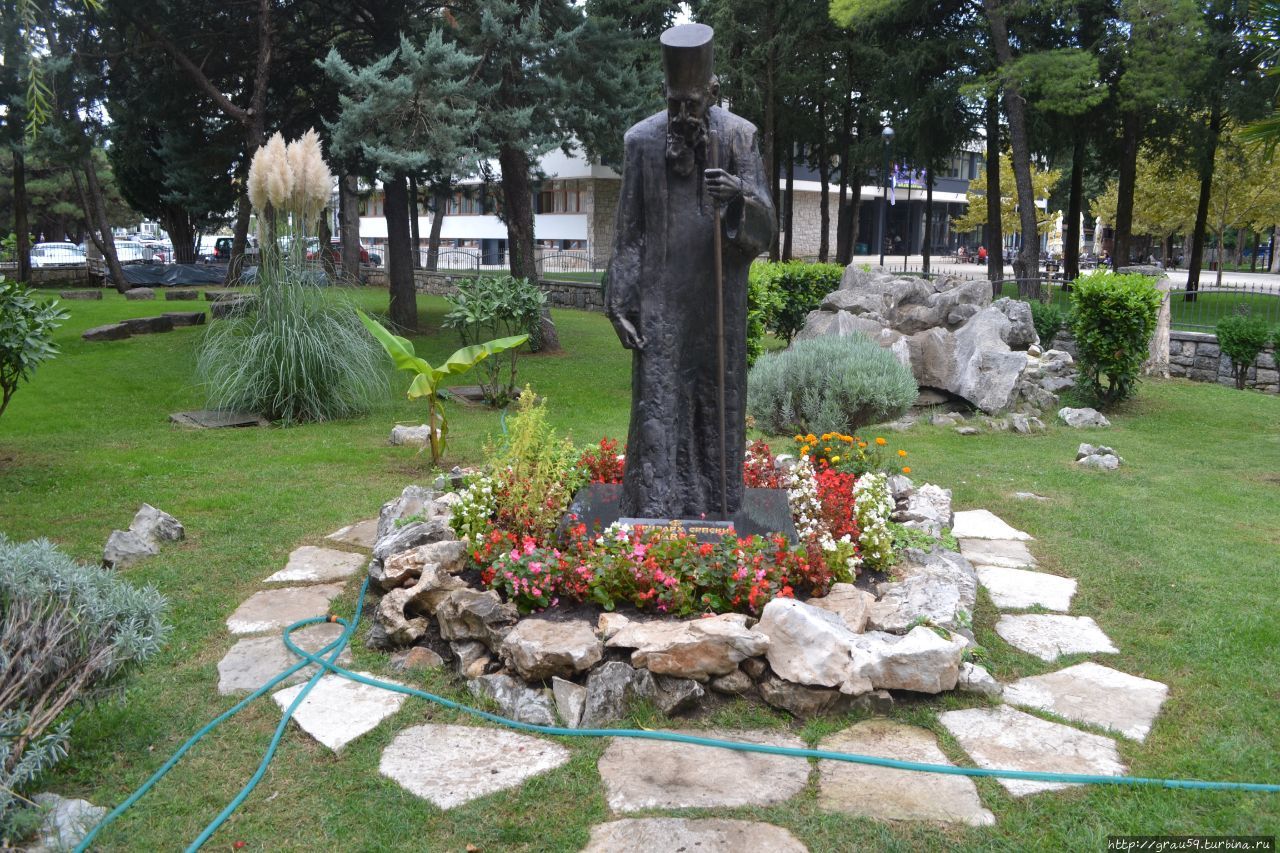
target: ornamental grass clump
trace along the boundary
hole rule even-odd
[[[322,290],[304,267],[307,238],[328,203],[331,179],[314,129],[288,146],[278,133],[253,156],[248,183],[249,196],[257,214],[262,247],[261,264],[257,272],[258,293],[252,305],[210,326],[198,350],[198,373],[206,385],[210,409],[251,411],[284,423],[330,420],[366,414],[386,394],[388,386],[380,350],[346,301]]]
[[[899,362],[893,354],[862,334],[843,337],[824,337],[801,341],[781,353],[763,355],[748,375],[748,410],[761,430],[774,434],[839,432],[848,433],[870,423],[891,420],[903,414],[917,398],[917,387],[910,370]]]
[[[47,541],[13,542],[0,533],[0,839],[14,839],[33,829],[40,816],[36,810],[23,807],[29,802],[24,796],[40,775],[66,755],[71,726],[69,715],[78,704],[107,695],[105,691],[160,650],[169,630],[163,619],[165,600],[155,589],[134,587],[112,570],[78,564]]]

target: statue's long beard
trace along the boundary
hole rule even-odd
[[[668,163],[678,176],[687,177],[692,174],[696,167],[704,166],[706,159],[707,126],[704,121],[696,119],[669,119],[666,141],[666,156]]]

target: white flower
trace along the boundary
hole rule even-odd
[[[317,132],[312,128],[287,146],[287,157],[293,178],[292,197],[292,208],[306,217],[317,213],[328,204],[332,182],[332,175],[323,157],[322,146]]]

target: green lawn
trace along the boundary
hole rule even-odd
[[[124,697],[100,703],[77,718],[69,759],[46,781],[50,790],[113,806],[152,773],[185,738],[236,700],[216,696],[217,662],[232,644],[222,620],[301,544],[316,543],[340,525],[370,516],[405,485],[428,477],[421,456],[385,444],[392,422],[421,422],[422,408],[402,400],[407,374],[392,376],[397,395],[384,409],[357,421],[292,428],[199,432],[170,427],[166,415],[203,403],[192,377],[197,328],[118,342],[86,344],[78,336],[86,326],[185,306],[126,301],[109,291],[103,303],[66,302],[73,317],[58,336],[64,354],[41,369],[0,420],[0,528],[14,538],[49,537],[83,560],[97,560],[110,529],[126,526],[139,502],[152,502],[185,522],[188,540],[127,571],[130,578],[159,587],[171,600],[174,637],[161,657],[130,681]],[[1280,397],[1177,381],[1143,384],[1137,399],[1116,413],[1113,429],[965,437],[927,426],[891,440],[909,449],[914,478],[952,487],[957,509],[986,507],[1037,537],[1031,548],[1045,568],[1080,579],[1073,612],[1094,617],[1122,651],[1104,663],[1170,684],[1171,696],[1146,744],[1120,743],[1133,775],[1280,782],[1280,523]],[[401,712],[336,755],[292,729],[258,790],[214,838],[211,850],[245,839],[249,850],[519,850],[577,851],[593,825],[609,818],[595,764],[604,744],[566,738],[572,762],[519,788],[443,813],[376,774],[380,751],[403,727],[456,716],[411,698]],[[788,827],[813,850],[1102,849],[1107,834],[1266,832],[1280,828],[1280,800],[1274,795],[1092,788],[1014,799],[991,780],[980,780],[980,793],[999,821],[993,829],[945,829],[919,824],[883,824],[820,812],[813,786],[783,806],[707,813],[766,820]],[[260,701],[199,746],[158,787],[101,837],[103,850],[168,850],[190,842],[251,775],[279,717],[273,702]],[[553,421],[583,443],[626,434],[629,363],[603,316],[556,310],[565,355],[524,358],[520,378],[548,398]],[[811,742],[858,717],[798,724],[770,710],[739,704],[711,719],[678,721],[683,726],[789,726]],[[449,464],[479,461],[486,438],[501,430],[497,413],[453,406]],[[1055,669],[1004,645],[991,631],[996,610],[983,598],[976,616],[976,632],[1001,680]],[[1081,472],[1071,463],[1079,441],[1112,444],[1127,462],[1115,474]],[[418,353],[437,358],[457,346],[451,334],[438,332],[444,301],[425,299]],[[972,697],[899,702],[896,717],[938,730],[936,712],[980,703]],[[384,658],[356,643],[357,668],[392,676]],[[426,689],[461,697],[452,680],[436,674],[420,682]],[[385,292],[354,291],[365,308],[385,310]],[[657,715],[640,710],[631,723],[669,725]],[[357,584],[352,583],[337,611],[350,614]],[[1048,496],[1046,503],[1018,501],[1015,490]],[[955,761],[966,760],[944,734],[943,747]]]
[[[1280,326],[1280,289],[1271,284],[1272,292],[1264,292],[1256,285],[1242,285],[1225,282],[1221,291],[1210,290],[1211,282],[1202,282],[1203,292],[1197,292],[1189,302],[1182,291],[1175,293],[1170,302],[1170,327],[1177,330],[1212,333],[1220,320],[1241,310],[1264,319],[1270,324]],[[1047,300],[1067,310],[1072,309],[1070,294],[1063,289],[1061,282],[1053,282]],[[1002,287],[1002,296],[1019,298],[1016,283],[1006,282]]]

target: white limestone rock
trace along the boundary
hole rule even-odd
[[[540,681],[555,676],[570,678],[574,674],[588,669],[602,658],[603,646],[590,623],[584,620],[553,621],[549,619],[525,617],[505,637],[499,651],[500,656],[507,665],[513,668],[527,681]]]
[[[1005,701],[1011,704],[1048,711],[1068,719],[1112,730],[1139,742],[1145,739],[1168,694],[1167,684],[1131,675],[1088,661],[1052,673],[1024,678],[1007,685],[1004,692]]]
[[[1002,615],[995,627],[997,634],[1016,648],[1051,663],[1062,655],[1081,653],[1119,653],[1117,649],[1109,638],[1090,617],[1040,614],[1024,614],[1020,615]]]
[[[746,615],[730,613],[676,623],[663,620],[625,622],[609,636],[605,643],[609,648],[634,648],[631,658],[632,666],[643,667],[653,673],[705,681],[714,676],[724,675],[734,671],[742,660],[765,653],[769,640],[761,631],[748,628]]]

